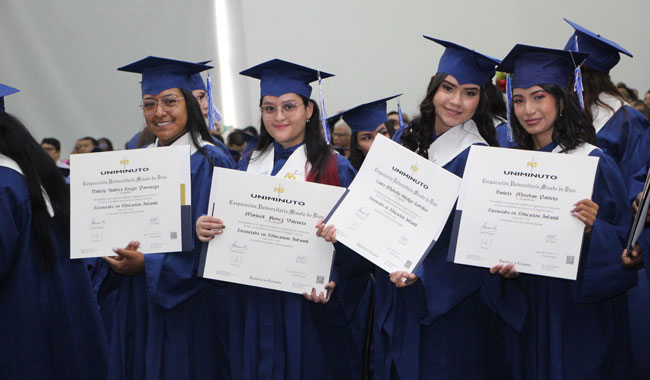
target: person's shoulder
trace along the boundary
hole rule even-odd
[[[219,146],[212,144],[207,144],[202,147],[214,165],[215,166],[223,167],[228,168],[233,168],[235,163],[232,157]],[[197,151],[194,155],[200,155],[201,153]]]

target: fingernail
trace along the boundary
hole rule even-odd
[[[118,248],[112,248],[112,250],[115,254],[116,253],[118,252]]]

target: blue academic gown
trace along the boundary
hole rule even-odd
[[[110,346],[109,365],[109,379],[179,379],[230,378],[229,365],[227,358],[228,317],[228,293],[215,282],[206,281],[196,276],[200,256],[201,244],[193,232],[193,251],[189,252],[145,255],[145,272],[132,276],[118,275],[101,258],[93,269],[93,278]],[[190,159],[192,188],[192,226],[207,209],[208,195],[212,178],[212,166],[200,152],[195,152]],[[215,166],[231,168],[235,165],[231,157],[218,147],[207,145],[205,149]],[[137,239],[137,232],[132,238]]]
[[[57,259],[53,267],[45,270],[41,267],[32,226],[32,213],[29,193],[23,176],[10,168],[0,167],[0,379],[59,379],[64,380],[105,379],[107,371],[107,346],[97,305],[83,260],[69,260],[69,241],[67,236],[55,226],[51,228]]]
[[[648,155],[650,151],[650,136],[648,132],[650,128],[650,123],[643,114],[628,105],[624,105],[612,116],[597,134],[597,145],[608,155],[613,158],[621,172],[627,189],[630,203],[643,188],[647,171],[647,166],[650,162]],[[637,378],[650,379],[650,364],[647,359],[650,355],[650,329],[646,328],[650,323],[650,308],[647,303],[650,298],[650,290],[646,285],[648,281],[644,271],[638,271],[639,285],[631,289],[628,293],[628,301],[633,361],[633,375]]]
[[[627,329],[627,308],[625,291],[636,284],[636,272],[623,270],[620,263],[620,257],[630,226],[631,213],[621,175],[612,159],[596,148],[590,155],[599,158],[592,199],[599,205],[598,215],[589,238],[585,237],[582,246],[577,280],[573,281],[535,275],[521,274],[514,280],[504,280],[522,291],[525,297],[527,316],[520,334],[508,325],[504,332],[509,378],[520,379],[629,379],[629,333]],[[541,151],[552,151],[556,144],[552,143]]]
[[[367,290],[368,274],[352,273],[348,259],[356,257],[342,245],[337,244],[331,280],[338,283],[329,302],[324,305],[308,301],[301,295],[242,285],[230,284],[229,288],[236,289],[236,301],[232,308],[230,348],[233,379],[350,379],[361,378],[362,344],[369,298]],[[271,174],[276,175],[290,156],[302,144],[286,149],[274,142],[274,166]],[[348,187],[356,172],[344,157],[336,155],[340,186]],[[250,156],[250,152],[238,162],[237,169],[247,171]]]
[[[453,210],[439,238],[420,266],[415,272],[421,279],[410,286],[398,289],[390,281],[388,272],[375,268],[376,290],[373,341],[373,368],[376,379],[469,379],[498,377],[497,361],[492,359],[492,339],[489,334],[487,314],[493,312],[486,305],[481,289],[489,273],[488,269],[453,264],[446,260],[452,231]],[[442,167],[456,175],[462,177],[470,148],[469,147]],[[393,139],[399,143],[405,127],[396,133]]]

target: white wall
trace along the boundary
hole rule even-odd
[[[517,43],[562,48],[573,30],[561,18],[566,17],[619,43],[635,55],[634,60],[624,56],[611,74],[614,82],[623,81],[643,94],[650,88],[650,50],[647,46],[650,4],[647,0],[624,0],[615,2],[600,0],[495,1],[321,0],[301,1],[225,0],[234,52],[229,61],[236,72],[269,59],[280,58],[336,74],[334,78],[323,81],[328,114],[372,100],[403,92],[402,107],[413,116],[444,49],[420,36],[425,34],[459,43],[500,59]],[[0,5],[0,82],[20,88],[23,92],[6,98],[7,109],[24,120],[36,137],[55,136],[62,140],[64,153],[69,152],[76,138],[84,135],[107,136],[119,147],[143,125],[142,117],[137,105],[139,101],[139,77],[135,74],[116,72],[116,68],[150,54],[190,60],[218,59],[214,20],[215,4],[209,0],[94,0],[1,0]],[[224,117],[241,127],[258,124],[259,81],[238,76],[233,78],[235,111]],[[212,70],[213,83],[219,85],[218,70]],[[319,97],[316,88],[312,97]]]

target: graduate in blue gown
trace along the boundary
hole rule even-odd
[[[610,78],[609,72],[620,60],[620,53],[633,57],[631,53],[616,43],[605,38],[571,21],[563,19],[573,27],[575,31],[566,44],[563,50],[583,52],[589,54],[581,68],[582,82],[585,112],[595,128],[597,136],[596,145],[604,152],[614,159],[622,174],[628,191],[630,203],[643,188],[645,177],[641,178],[634,175],[649,164],[647,154],[650,150],[650,139],[644,137],[650,126],[650,122],[638,111],[625,102]]]
[[[17,92],[14,88],[0,84],[0,379],[32,379],[99,380],[107,378],[107,345],[90,280],[83,261],[69,259],[69,190],[54,163],[19,120],[4,111],[4,96]]]
[[[376,283],[373,341],[373,363],[374,379],[438,379],[487,378],[498,376],[497,362],[492,355],[493,348],[485,314],[492,312],[483,300],[482,286],[489,273],[487,269],[456,265],[447,261],[447,254],[454,217],[450,217],[443,231],[421,266],[412,273],[398,272],[389,274],[378,268],[374,268]],[[397,131],[393,139],[413,151],[457,175],[462,177],[470,147],[475,144],[484,145],[496,145],[495,132],[484,87],[494,74],[494,69],[498,61],[453,43],[427,37],[447,48],[440,60],[437,73],[429,83],[426,96],[420,105],[420,115],[403,128]],[[326,239],[335,241],[335,227],[330,225],[322,231]]]
[[[577,98],[566,90],[575,67],[585,59],[586,54],[522,45],[516,45],[497,70],[514,74],[511,123],[518,149],[524,149],[595,157],[599,158],[592,199],[577,200],[574,209],[568,211],[585,224],[585,230],[577,279],[573,281],[541,276],[516,273],[516,265],[498,266],[492,269],[510,280],[508,285],[517,287],[524,293],[527,310],[527,315],[521,334],[510,328],[505,329],[509,377],[525,379],[629,379],[629,340],[625,291],[636,284],[636,273],[621,269],[619,256],[630,228],[631,212],[621,174],[613,160],[601,150],[592,144],[596,142],[595,130],[581,110]]]
[[[193,251],[144,255],[138,251],[138,231],[133,231],[133,240],[123,249],[116,250],[117,257],[108,257],[95,270],[95,281],[104,320],[111,322],[106,328],[110,346],[109,379],[132,379],[230,378],[227,356],[228,318],[224,318],[227,298],[216,284],[196,277],[201,245],[199,241],[193,241]],[[156,137],[156,141],[149,147],[190,145],[192,223],[207,210],[208,199],[204,190],[210,187],[213,166],[234,167],[233,159],[212,143],[199,106],[191,91],[191,75],[211,67],[205,65],[154,57],[149,57],[118,69],[142,74],[142,108],[147,127]],[[116,297],[104,297],[116,291]]]
[[[237,293],[231,321],[231,365],[233,378],[252,379],[322,379],[361,378],[363,328],[353,322],[367,311],[367,300],[363,298],[368,281],[368,273],[356,276],[346,258],[355,256],[341,254],[342,247],[337,247],[332,277],[327,285],[330,290],[329,297],[322,293],[299,295],[249,286],[232,284],[227,286]],[[356,172],[347,160],[333,151],[326,143],[319,119],[319,109],[315,102],[309,99],[312,90],[309,83],[318,79],[318,71],[281,60],[275,59],[245,70],[240,74],[260,79],[260,106],[262,127],[259,141],[255,148],[247,151],[237,165],[237,170],[338,186],[348,186]],[[206,242],[228,231],[222,228],[226,220],[206,216],[200,218],[197,224],[197,235]],[[333,76],[320,71],[321,78]]]
[[[337,119],[342,118],[349,126],[351,130],[349,160],[355,169],[359,170],[377,134],[381,134],[388,138],[392,138],[396,131],[389,126],[386,109],[388,101],[402,95],[400,94],[360,105],[334,116],[329,119]]]
[[[596,145],[613,158],[623,175],[630,203],[642,189],[647,171],[643,170],[641,177],[634,175],[649,164],[647,154],[650,150],[650,139],[646,136],[650,123],[645,116],[625,102],[610,78],[609,72],[620,60],[622,54],[632,57],[631,53],[619,45],[571,21],[564,19],[576,30],[566,43],[565,50],[585,52],[589,54],[582,68],[582,81],[584,89],[584,99],[585,111],[596,129],[597,137]],[[645,286],[648,282],[644,271],[639,271],[639,285],[628,292],[628,301],[634,360],[634,377],[650,379],[650,363],[647,359],[650,355],[650,329],[646,329],[650,322],[650,309],[647,302],[650,297],[650,290]]]

